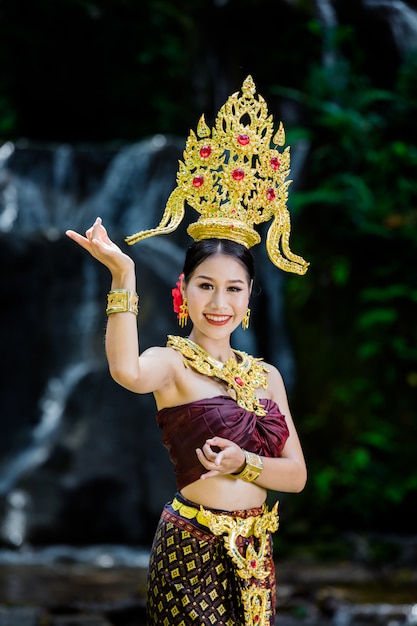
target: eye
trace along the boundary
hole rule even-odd
[[[203,283],[202,283],[198,286],[202,289],[209,290],[213,288],[212,284],[205,282]]]
[[[239,287],[235,286],[230,286],[228,290],[234,292],[239,292],[243,290]]]

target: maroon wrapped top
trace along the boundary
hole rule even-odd
[[[169,453],[175,469],[178,490],[199,479],[205,469],[198,460],[195,450],[202,447],[207,439],[216,436],[228,439],[247,450],[266,457],[279,457],[289,435],[285,418],[274,401],[267,399],[260,399],[267,412],[266,416],[259,416],[238,406],[230,396],[222,395],[192,402],[179,406],[163,408],[156,415],[158,425],[162,430],[162,440]]]

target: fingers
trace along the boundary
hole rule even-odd
[[[206,440],[206,444],[223,449],[230,446],[231,442],[230,440],[215,436],[215,437]]]
[[[90,251],[90,244],[88,240],[77,232],[71,230],[67,230],[66,235],[71,239],[77,243],[82,247],[88,251]]]
[[[94,250],[96,248],[101,249],[104,240],[106,243],[110,242],[106,230],[102,224],[101,218],[97,217],[93,225],[86,231],[85,236],[72,230],[67,230],[66,235],[71,239],[77,243],[95,257]]]
[[[209,471],[201,475],[200,478],[204,480],[211,477],[217,476],[221,473],[219,469],[213,469],[213,467],[216,467],[214,463],[206,458],[201,449],[196,449],[196,453],[199,460],[203,467]]]
[[[208,469],[221,471],[225,472],[228,468],[221,468],[223,462],[227,456],[225,458],[225,451],[215,452],[211,447],[208,442],[212,440],[208,440],[201,449],[197,449],[196,452],[197,456],[204,467]]]
[[[214,463],[218,456],[218,453],[214,451],[211,447],[211,444],[209,443],[209,439],[203,446],[202,450],[204,454],[206,459]]]
[[[86,231],[86,235],[87,239],[91,242],[95,240],[99,240],[103,237],[103,233],[107,237],[107,233],[105,229],[102,225],[102,221],[100,217],[97,217],[93,225]]]
[[[217,465],[216,461],[218,460],[218,454],[214,452],[209,449],[208,450],[206,445],[201,449],[196,449],[197,456],[204,467],[210,469]]]
[[[242,457],[244,454],[239,446],[230,440],[218,437],[208,438],[202,447],[196,450],[197,457],[204,468],[210,470],[200,478],[208,478],[213,476],[217,476],[221,474],[234,474],[243,465]]]
[[[200,476],[200,479],[204,480],[213,477],[217,476],[221,473],[218,471],[208,471]]]

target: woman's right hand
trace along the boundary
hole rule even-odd
[[[112,274],[114,276],[122,275],[128,273],[134,268],[134,261],[120,249],[109,237],[100,217],[97,217],[94,223],[86,232],[86,237],[72,230],[67,230],[66,235],[77,243],[86,250],[96,259],[106,266]]]

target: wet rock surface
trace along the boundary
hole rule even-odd
[[[0,557],[0,626],[145,626],[145,592],[148,552],[119,546],[100,546],[75,550],[61,545],[23,555],[4,551]],[[323,564],[299,561],[277,562],[277,626],[292,626],[298,624],[306,626],[366,626],[415,626],[417,622],[417,569],[406,567],[372,569],[351,563]]]

